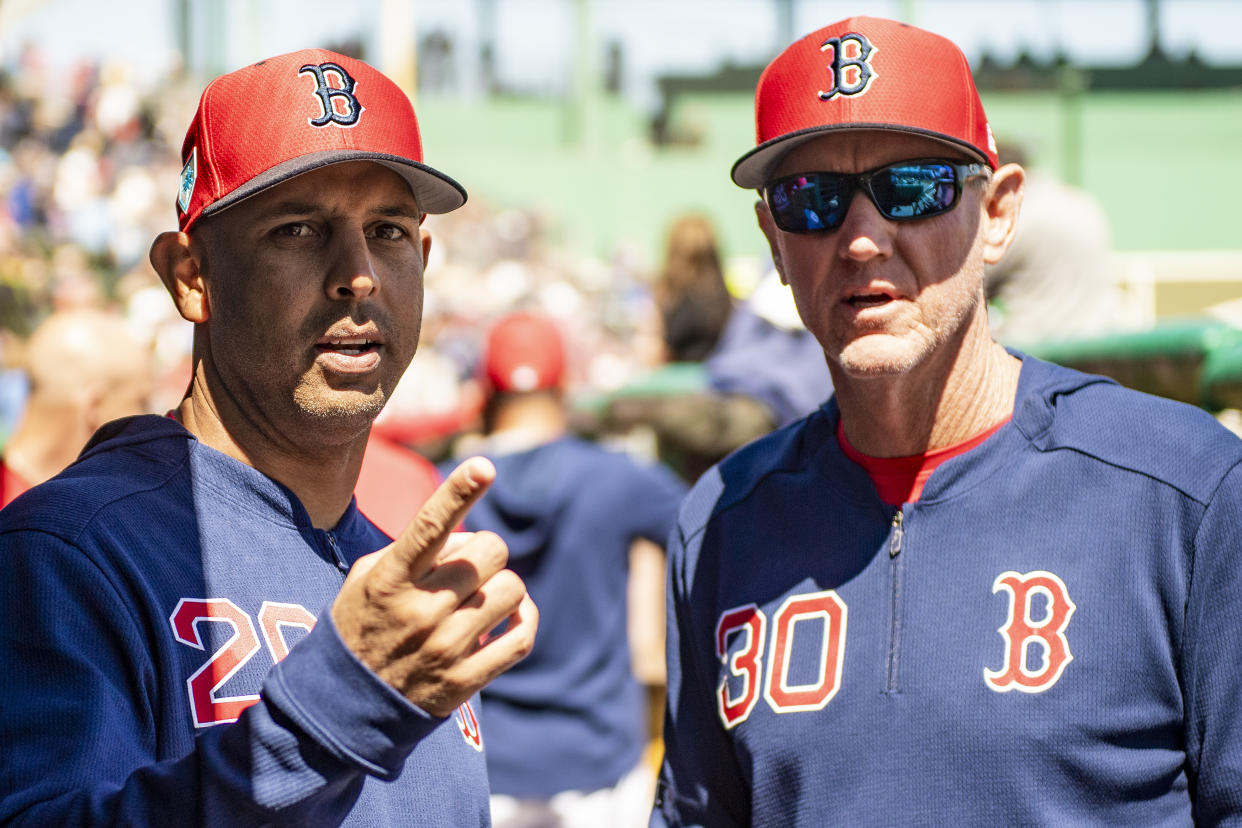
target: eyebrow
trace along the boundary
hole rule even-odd
[[[323,212],[323,206],[312,202],[298,202],[290,201],[279,203],[273,206],[269,213],[269,217],[277,219],[288,216],[299,216]],[[421,211],[415,206],[400,204],[389,204],[380,206],[370,211],[374,214],[382,217],[416,219],[421,218]]]
[[[404,205],[390,205],[378,208],[375,212],[382,216],[398,218],[407,218],[418,219],[423,213],[416,206],[412,209]]]

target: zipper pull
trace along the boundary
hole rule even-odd
[[[334,536],[331,532],[325,532],[333,558],[338,569],[343,572],[347,572],[349,568],[339,547]]]
[[[904,516],[902,509],[899,508],[893,516],[892,525],[892,533],[890,538],[889,551],[890,559],[896,557],[900,553],[904,532],[903,524]]]

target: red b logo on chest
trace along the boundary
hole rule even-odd
[[[1062,580],[1048,571],[1035,571],[1022,574],[1008,570],[998,576],[993,585],[993,593],[1005,590],[1010,594],[1010,610],[1007,622],[997,630],[1005,640],[1005,664],[998,670],[983,669],[985,681],[992,690],[999,692],[1017,690],[1027,693],[1038,693],[1047,690],[1057,682],[1066,666],[1073,658],[1064,632],[1076,608]],[[1032,617],[1032,610],[1037,597],[1042,598],[1045,608],[1044,617],[1037,620]],[[1032,655],[1038,656],[1032,665]]]

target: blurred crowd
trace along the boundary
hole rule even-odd
[[[151,349],[154,386],[147,410],[163,413],[179,400],[189,376],[190,326],[178,317],[146,258],[151,238],[174,225],[181,137],[197,103],[198,82],[178,74],[142,83],[123,65],[83,64],[69,71],[49,66],[37,51],[27,48],[12,65],[0,67],[0,447],[15,426],[28,393],[26,350],[33,331],[54,312],[78,308],[100,309],[124,318],[131,333]],[[443,441],[469,424],[480,402],[474,375],[481,329],[504,309],[536,308],[559,320],[571,345],[568,381],[571,397],[585,398],[618,389],[664,360],[647,253],[621,248],[610,259],[576,253],[556,242],[555,217],[490,205],[475,191],[465,209],[427,219],[435,239],[427,276],[424,326],[419,354],[376,428],[435,455],[449,451]]]
[[[620,245],[608,256],[587,255],[562,244],[556,215],[490,204],[476,189],[463,209],[426,220],[435,238],[427,271],[424,322],[419,352],[374,431],[438,461],[452,453],[454,440],[477,427],[482,397],[476,377],[482,330],[504,311],[537,310],[557,320],[569,344],[566,384],[576,431],[666,460],[690,480],[730,449],[806,412],[828,396],[830,385],[819,349],[801,326],[788,294],[771,273],[741,272],[722,260],[711,220],[693,214],[670,221],[663,251]],[[38,51],[26,48],[11,65],[0,66],[0,453],[28,400],[31,335],[53,312],[84,308],[114,313],[149,351],[153,387],[146,408],[161,414],[179,402],[190,372],[191,326],[179,317],[146,258],[151,238],[174,225],[181,133],[197,105],[199,81],[176,71],[163,78],[138,77],[124,65],[85,63],[68,70],[48,65]],[[1033,186],[1026,212],[1049,220],[1029,218],[1010,258],[989,276],[989,301],[998,338],[1022,343],[1105,328],[1117,303],[1108,297],[1108,234],[1095,203],[1063,187],[1040,194]]]
[[[173,200],[179,167],[179,134],[197,102],[190,85],[168,78],[148,87],[140,86],[123,65],[82,64],[69,70],[49,66],[38,51],[26,48],[12,65],[0,66],[0,377],[0,441],[11,432],[24,399],[28,340],[38,325],[56,311],[87,308],[118,314],[151,350],[155,385],[151,406],[167,406],[178,399],[187,375],[190,332],[174,312],[145,256],[152,237],[173,222]]]

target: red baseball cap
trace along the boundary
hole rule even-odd
[[[756,147],[739,158],[732,168],[732,180],[740,186],[760,190],[777,161],[799,144],[828,132],[847,129],[886,130],[926,136],[963,150],[994,168],[998,167],[997,148],[965,56],[955,44],[941,36],[897,21],[868,17],[851,17],[811,33],[789,46],[766,67],[758,82],[755,101]]]
[[[490,329],[486,340],[482,366],[484,377],[491,390],[499,392],[511,391],[526,392],[559,387],[563,381],[566,365],[565,347],[558,327],[551,318],[535,312],[522,311],[508,314],[497,320]]]
[[[422,147],[417,121],[409,98],[391,79],[362,61],[322,49],[308,49],[270,58],[216,78],[206,87],[182,147],[182,171],[177,204],[180,230],[186,230],[201,216],[210,215],[295,176],[331,164],[357,160],[371,160],[389,167],[407,180],[420,208],[427,213],[445,213],[462,206],[467,192],[450,177],[422,163]]]

